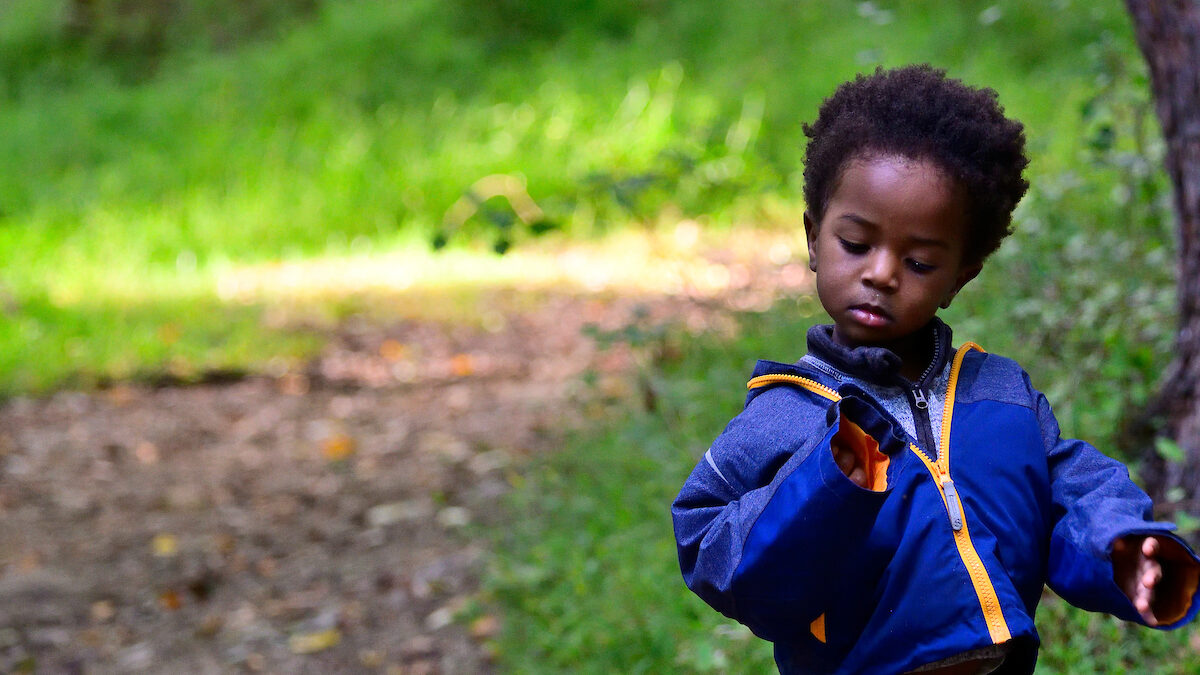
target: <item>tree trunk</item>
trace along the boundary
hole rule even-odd
[[[1139,46],[1148,64],[1155,105],[1166,145],[1165,168],[1173,184],[1178,236],[1178,330],[1174,360],[1168,370],[1156,402],[1151,407],[1159,419],[1159,433],[1175,440],[1183,451],[1183,461],[1166,461],[1151,443],[1144,447],[1142,477],[1151,496],[1170,510],[1200,514],[1200,3],[1196,0],[1125,0],[1132,18]]]

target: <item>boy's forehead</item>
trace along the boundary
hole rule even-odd
[[[859,149],[847,155],[838,165],[825,191],[826,203],[836,194],[848,172],[853,169],[881,162],[901,166],[918,167],[931,173],[930,179],[945,180],[949,185],[959,185],[960,181],[955,180],[951,169],[935,159],[921,154],[913,154],[877,149],[868,147]]]
[[[838,180],[834,187],[834,192],[851,170],[866,171],[875,170],[888,175],[917,175],[922,180],[937,184],[947,189],[956,189],[959,185],[959,181],[955,180],[950,169],[931,157],[883,151],[865,150],[849,156],[842,164],[837,176]]]
[[[879,156],[854,160],[845,168],[827,206],[824,223],[842,222],[865,227],[890,228],[900,226],[919,238],[942,241],[964,239],[967,199],[961,184],[953,179],[939,166],[931,161],[899,156]]]
[[[846,185],[847,181],[857,182],[858,186],[875,190],[884,190],[898,184],[909,190],[917,190],[931,194],[935,193],[952,197],[962,189],[961,183],[953,178],[945,168],[933,160],[899,155],[876,155],[878,156],[857,157],[847,162],[840,176],[832,196],[836,196]]]

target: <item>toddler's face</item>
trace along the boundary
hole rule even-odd
[[[893,347],[904,358],[902,341],[924,326],[980,269],[979,264],[965,265],[963,259],[966,231],[966,200],[959,186],[932,163],[902,157],[886,156],[850,160],[819,224],[805,216],[811,266],[815,272],[819,300],[835,322],[834,338],[848,346],[872,345]]]

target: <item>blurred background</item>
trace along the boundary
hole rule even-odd
[[[1053,402],[1064,429],[1120,456],[1122,422],[1148,399],[1170,355],[1174,323],[1174,233],[1161,143],[1141,59],[1122,3],[1111,1],[815,2],[672,0],[0,0],[0,538],[0,669],[29,672],[227,671],[398,672],[772,672],[769,648],[689,595],[678,576],[667,507],[695,461],[738,408],[754,358],[798,359],[806,327],[823,319],[809,290],[802,230],[802,125],[838,83],[875,67],[927,61],[972,84],[994,87],[1008,113],[1025,122],[1032,164],[1013,234],[947,316],[957,335],[1021,361]],[[1156,634],[1072,609],[1048,593],[1039,615],[1043,672],[1200,672],[1195,631]],[[1187,533],[1200,522],[1178,514]]]

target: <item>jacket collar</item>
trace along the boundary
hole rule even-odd
[[[894,352],[882,347],[864,347],[848,348],[833,340],[833,325],[817,325],[810,328],[807,334],[808,353],[852,377],[883,385],[909,387],[914,385],[924,388],[930,388],[944,369],[947,362],[953,355],[951,328],[935,316],[922,330],[933,343],[933,358],[916,382],[911,382],[900,375],[901,360]]]

